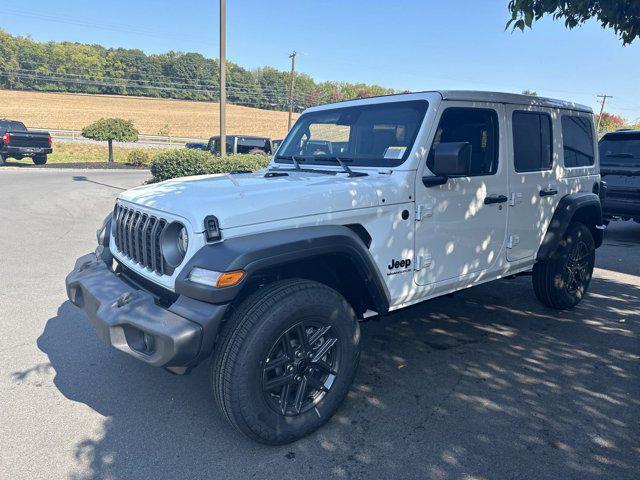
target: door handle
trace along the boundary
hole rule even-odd
[[[551,196],[558,194],[558,190],[554,188],[546,188],[548,189],[544,189],[539,192],[540,197]]]
[[[508,198],[507,196],[503,195],[490,195],[492,196],[487,196],[484,201],[485,205],[501,203],[507,202]]]

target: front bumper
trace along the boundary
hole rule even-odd
[[[606,218],[617,217],[640,219],[640,193],[637,198],[622,198],[610,195],[607,197],[603,206],[603,214]]]
[[[153,366],[165,367],[177,372],[195,365],[210,355],[227,306],[207,303],[181,296],[168,309],[158,305],[150,292],[137,288],[112,271],[106,262],[92,253],[78,259],[73,270],[66,278],[67,293],[71,302],[83,310],[94,325],[100,338],[107,344]]]

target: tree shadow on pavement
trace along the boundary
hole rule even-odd
[[[638,323],[639,287],[601,278],[593,279],[592,294],[574,311],[558,313],[536,304],[528,278],[487,284],[415,307],[362,326],[364,347],[359,374],[346,403],[326,427],[297,443],[282,447],[266,447],[242,438],[216,414],[208,390],[207,365],[199,366],[190,376],[175,376],[142,364],[101,344],[84,315],[67,301],[49,321],[37,343],[56,372],[54,384],[67,399],[83,403],[105,417],[103,430],[76,445],[77,462],[85,473],[74,478],[300,478],[458,478],[637,479],[640,453],[639,414],[640,408]],[[15,372],[16,382],[30,373]]]

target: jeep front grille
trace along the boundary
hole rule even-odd
[[[115,244],[118,251],[126,257],[146,268],[164,276],[166,266],[160,250],[160,236],[168,223],[165,219],[116,204],[114,212],[115,225],[113,231]]]

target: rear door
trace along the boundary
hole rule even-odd
[[[554,131],[558,131],[558,115],[557,110],[509,105],[507,109],[507,115],[511,120],[510,132],[509,179],[509,214],[507,240],[507,258],[510,262],[534,258],[542,241],[559,200],[562,188],[557,179],[559,170],[558,159],[561,143],[560,135],[554,135]]]

